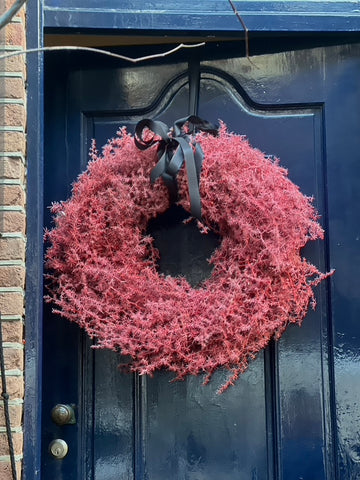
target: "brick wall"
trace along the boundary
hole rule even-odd
[[[26,134],[25,57],[20,55],[4,60],[0,60],[0,310],[2,314],[2,323],[7,386],[9,396],[11,422],[19,479],[21,470],[23,437],[22,430],[23,396],[24,390],[23,379],[24,355],[23,332],[25,264],[25,208],[26,196],[25,183],[26,167],[25,162]],[[0,54],[25,48],[25,16],[23,8],[12,22],[0,31]],[[12,480],[4,417],[3,402],[0,398],[0,480]],[[0,15],[13,4],[13,0],[0,0]]]

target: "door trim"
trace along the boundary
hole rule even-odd
[[[25,336],[26,345],[25,352],[25,388],[24,411],[24,451],[23,474],[24,480],[35,480],[41,477],[40,465],[41,457],[41,440],[40,436],[41,424],[42,370],[41,366],[42,356],[42,316],[43,274],[42,270],[43,258],[43,123],[43,53],[28,55],[27,62],[28,92],[27,97],[27,113],[29,120],[27,126],[27,247],[26,253]],[[37,48],[43,45],[42,23],[40,0],[27,4],[27,48]]]

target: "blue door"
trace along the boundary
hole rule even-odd
[[[266,41],[257,43],[258,53],[251,61],[241,56],[241,47],[229,42],[135,66],[84,54],[47,57],[46,79],[45,208],[46,227],[52,226],[48,205],[71,195],[71,184],[85,167],[92,137],[100,147],[124,124],[132,131],[135,124],[144,117],[153,117],[171,125],[174,120],[195,113],[216,124],[222,118],[230,130],[247,136],[253,146],[280,158],[290,177],[306,195],[313,196],[327,235],[325,241],[308,245],[303,254],[324,271],[336,267],[336,275],[317,288],[317,309],[308,313],[302,327],[289,327],[282,339],[261,352],[235,384],[221,395],[216,392],[228,374],[219,370],[206,387],[200,376],[173,383],[171,373],[161,372],[150,378],[120,372],[117,368],[122,358],[113,352],[92,350],[90,340],[75,326],[52,314],[50,305],[44,306],[43,419],[43,480],[269,480],[274,479],[295,480],[360,479],[360,451],[357,429],[345,413],[350,411],[352,418],[360,419],[353,379],[357,369],[355,359],[360,343],[355,321],[359,306],[359,288],[345,279],[352,278],[357,282],[354,264],[359,264],[359,236],[355,236],[354,218],[359,219],[358,209],[354,206],[360,195],[354,179],[359,170],[360,126],[359,92],[360,50],[358,45],[324,46],[303,49],[301,43],[281,44],[277,53],[266,53]],[[75,413],[75,422],[58,426],[51,417],[51,410],[58,404],[71,405]],[[49,453],[49,444],[56,439],[65,440],[69,451],[62,460]],[[180,260],[177,269],[186,274],[189,265]],[[210,247],[198,242],[199,253]],[[166,257],[166,238],[161,254]],[[166,229],[177,228],[168,223]]]

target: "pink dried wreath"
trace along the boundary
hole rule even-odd
[[[221,235],[221,243],[210,259],[213,269],[211,276],[197,288],[192,288],[186,279],[161,275],[157,269],[158,252],[146,231],[149,221],[169,208],[169,194],[162,181],[150,184],[150,172],[157,159],[156,147],[142,152],[135,147],[133,137],[123,129],[104,146],[100,155],[93,146],[89,166],[74,185],[71,199],[52,206],[56,227],[45,235],[50,244],[46,254],[46,262],[49,294],[47,300],[56,304],[55,312],[78,324],[97,340],[96,347],[112,349],[130,357],[129,368],[141,374],[151,374],[160,368],[175,372],[177,379],[206,372],[208,380],[213,372],[221,366],[231,371],[231,377],[220,391],[225,390],[247,367],[249,361],[274,338],[278,339],[289,323],[301,323],[310,304],[316,305],[312,288],[326,276],[300,256],[300,250],[308,241],[323,237],[323,230],[317,222],[317,214],[309,199],[288,179],[286,170],[251,146],[244,137],[229,133],[222,124],[217,137],[202,133],[195,136],[205,155],[201,173],[200,188],[203,223],[198,225],[204,234],[210,229]],[[179,203],[185,210],[191,211],[184,168],[179,173]]]

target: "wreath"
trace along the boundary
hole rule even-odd
[[[157,131],[153,123],[145,122],[133,137],[123,128],[98,152],[93,144],[87,169],[74,184],[71,199],[52,205],[55,227],[45,235],[50,244],[46,254],[48,300],[55,304],[55,312],[80,325],[96,342],[96,348],[106,348],[118,351],[129,358],[128,369],[139,374],[152,374],[161,368],[173,371],[177,380],[189,374],[207,373],[205,384],[217,368],[227,368],[231,374],[221,390],[225,390],[247,367],[250,360],[274,338],[278,339],[290,323],[301,324],[310,304],[315,307],[313,288],[326,276],[301,256],[300,251],[308,241],[323,238],[323,231],[312,203],[287,176],[287,172],[279,163],[251,146],[245,137],[230,133],[222,122],[216,136],[213,131],[191,134],[188,118],[174,129],[164,134],[164,123]],[[211,276],[194,289],[185,278],[162,275],[157,268],[159,253],[146,229],[150,221],[168,210],[173,199],[170,186],[176,176],[177,194],[176,203],[199,218],[195,220],[203,235],[212,230],[220,236],[221,242],[209,260],[213,268]],[[203,158],[200,176],[198,168],[193,175],[198,182],[202,213],[192,211],[193,167],[185,157],[175,160],[180,150],[186,150],[179,138],[185,139],[197,164],[199,155]],[[177,163],[176,174],[168,175],[170,163]]]

